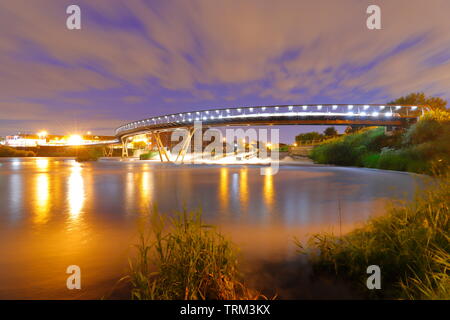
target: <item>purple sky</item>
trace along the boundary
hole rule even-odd
[[[113,129],[126,122],[160,114],[209,108],[280,104],[347,103],[385,103],[391,99],[417,91],[450,99],[450,0],[373,0],[369,1],[355,0],[326,1],[278,0],[169,0],[160,1],[70,0],[1,0],[0,6],[0,135],[22,132],[35,132],[42,129],[57,134],[91,131],[98,134],[113,134]],[[82,30],[72,31],[66,29],[66,7],[71,4],[80,5],[82,12]],[[366,28],[366,9],[369,4],[378,4],[382,11],[382,30],[373,31]],[[295,134],[312,128],[296,126],[284,128],[281,133],[282,141],[290,142]]]

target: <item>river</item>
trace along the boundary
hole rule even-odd
[[[296,255],[293,236],[303,240],[317,232],[345,233],[363,223],[371,216],[383,214],[388,201],[410,199],[421,182],[420,176],[404,173],[357,168],[305,165],[282,165],[276,175],[260,175],[259,166],[231,165],[178,165],[139,161],[102,160],[90,163],[77,163],[73,159],[57,158],[0,158],[0,299],[94,299],[103,297],[127,270],[127,259],[132,253],[132,246],[137,240],[137,221],[157,203],[160,212],[169,214],[184,208],[202,210],[205,221],[216,225],[240,247],[242,256],[249,260],[268,261],[282,260]],[[68,290],[66,286],[66,268],[70,265],[79,265],[82,273],[82,290]]]

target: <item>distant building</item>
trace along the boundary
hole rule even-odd
[[[108,136],[86,135],[82,136],[78,135],[50,135],[26,134],[21,133],[16,135],[6,136],[4,141],[2,141],[2,144],[12,147],[27,147],[50,146],[58,146],[81,145],[86,145],[93,144],[101,142],[117,140],[114,136]]]

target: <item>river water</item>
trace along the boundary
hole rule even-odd
[[[171,213],[184,208],[202,210],[206,222],[215,224],[241,248],[242,256],[249,260],[275,261],[296,255],[293,237],[303,240],[317,232],[344,233],[363,223],[371,216],[383,214],[387,203],[392,200],[411,198],[422,179],[412,174],[367,169],[306,165],[282,165],[276,175],[261,175],[259,166],[229,165],[166,165],[155,162],[107,160],[79,164],[72,159],[56,158],[2,158],[0,165],[0,299],[79,299],[100,298],[107,294],[114,284],[127,270],[127,259],[133,253],[132,245],[137,242],[137,221],[157,203],[160,213]],[[82,290],[68,290],[66,286],[66,268],[70,265],[80,265],[82,276]]]

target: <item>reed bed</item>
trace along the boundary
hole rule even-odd
[[[130,272],[127,278],[132,286],[132,299],[164,300],[181,299],[189,300],[224,299],[256,299],[264,297],[255,291],[247,288],[240,280],[238,269],[237,248],[214,227],[203,223],[199,212],[191,212],[185,211],[178,213],[173,217],[167,217],[160,214],[156,208],[141,226],[139,242],[135,247],[137,251],[136,259],[130,260]]]
[[[418,192],[413,202],[400,205],[392,205],[385,216],[372,219],[364,226],[344,236],[337,236],[330,234],[317,234],[310,238],[307,245],[297,242],[300,252],[308,255],[316,273],[326,272],[351,281],[361,292],[369,298],[412,299],[450,299],[450,177],[447,173],[439,176],[434,184],[423,191]],[[368,290],[366,286],[367,273],[365,269],[370,265],[377,265],[381,267],[382,290]]]

